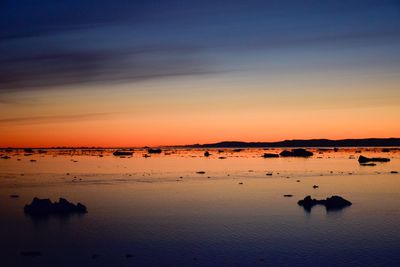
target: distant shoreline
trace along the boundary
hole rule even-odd
[[[232,141],[225,141],[213,143],[203,144],[180,145],[160,146],[154,146],[152,147],[173,148],[287,148],[304,147],[308,148],[339,147],[400,147],[400,138],[365,138],[363,139],[342,139],[338,140],[322,139],[308,139],[288,140],[273,142],[254,142]],[[64,147],[61,146],[57,147],[29,147],[33,149],[145,149],[149,148],[148,146],[136,147],[122,147],[118,146],[114,147],[86,147],[82,146],[78,147]],[[24,149],[24,147],[4,147],[0,150],[15,149]]]
[[[198,144],[186,146],[186,147],[201,148],[242,148],[246,147],[251,148],[283,148],[287,147],[291,148],[296,147],[395,147],[400,146],[400,138],[368,138],[364,139],[343,139],[339,140],[321,139],[295,140],[287,140],[275,142],[252,142],[230,141],[225,141],[216,143],[204,144]]]

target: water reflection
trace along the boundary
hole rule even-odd
[[[343,212],[343,210],[348,209],[350,209],[350,207],[346,206],[347,207],[334,208],[330,208],[324,207],[324,211],[325,210],[327,215],[332,214],[339,214]],[[311,212],[314,207],[310,206],[302,206],[302,208],[306,213],[310,214]]]
[[[335,152],[331,149],[317,152],[323,158],[313,157],[308,159],[282,158],[261,158],[265,151],[257,149],[246,149],[239,152],[211,150],[208,157],[204,156],[204,150],[171,150],[167,154],[153,154],[148,159],[142,156],[145,150],[135,151],[131,158],[120,158],[112,155],[112,151],[49,151],[24,157],[20,152],[8,152],[12,158],[0,162],[0,254],[3,266],[69,266],[73,265],[94,266],[194,266],[285,266],[300,265],[321,266],[380,265],[395,266],[400,260],[398,241],[400,237],[400,175],[390,171],[400,170],[398,151],[389,152],[390,162],[371,167],[360,166],[355,158],[350,159],[349,155],[355,154],[355,149]],[[87,206],[89,213],[81,215],[33,217],[23,214],[24,205],[31,202],[33,197],[57,199],[61,196],[74,203],[82,202]],[[296,203],[308,195],[318,200],[338,195],[352,202],[353,206],[338,210],[327,210],[324,206],[316,205],[311,212]],[[40,251],[41,257],[21,257],[21,251]],[[381,151],[361,151],[364,155],[379,156]],[[10,194],[18,194],[20,198],[10,198]],[[278,148],[270,153],[279,153]],[[32,157],[38,162],[29,162]]]
[[[30,219],[30,220],[33,224],[37,226],[41,224],[48,224],[54,221],[55,222],[62,224],[67,224],[70,220],[77,219],[82,219],[86,215],[84,214],[61,214],[41,215],[36,215],[24,213],[25,217]]]

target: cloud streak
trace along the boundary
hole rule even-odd
[[[40,116],[22,117],[18,117],[6,118],[0,119],[0,124],[34,124],[51,123],[68,122],[72,122],[79,121],[77,122],[88,120],[94,120],[107,118],[117,114],[118,113],[86,113],[84,114],[62,115]]]
[[[101,83],[107,82],[136,81],[174,76],[195,75],[203,75],[210,72],[204,61],[196,58],[192,54],[196,53],[196,47],[189,47],[161,45],[157,46],[137,47],[131,49],[111,50],[74,50],[57,47],[31,54],[26,54],[0,59],[0,91],[6,91],[24,89],[62,86],[74,84]]]

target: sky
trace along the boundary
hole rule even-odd
[[[98,0],[1,0],[0,5],[0,147],[103,146],[149,146],[206,143],[228,140],[253,141],[277,141],[286,139],[400,137],[400,1],[344,1],[245,1],[227,0],[203,1],[175,0],[168,1]]]

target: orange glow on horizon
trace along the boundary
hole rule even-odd
[[[55,147],[59,146],[76,147],[134,147],[180,145],[226,141],[270,142],[291,139],[318,139],[377,138],[400,137],[400,126],[397,122],[400,115],[398,79],[385,77],[386,80],[334,79],[329,83],[321,77],[310,80],[304,78],[291,81],[283,79],[265,86],[262,80],[248,84],[243,82],[220,84],[212,80],[174,81],[135,85],[125,84],[118,86],[99,88],[87,87],[48,91],[38,91],[16,95],[17,103],[0,103],[0,147]],[[324,84],[324,91],[320,92],[321,84]]]
[[[132,118],[121,116],[100,120],[66,121],[31,124],[11,124],[2,128],[0,135],[0,147],[53,147],[57,146],[76,147],[131,147],[181,145],[200,143],[210,143],[222,141],[238,141],[259,142],[280,141],[288,139],[307,139],[326,138],[330,139],[399,137],[400,125],[392,123],[394,117],[386,116],[375,111],[368,116],[369,124],[363,117],[364,111],[346,115],[348,111],[320,111],[317,115],[312,112],[299,111],[296,115],[290,112],[286,113],[274,114],[252,112],[208,114],[207,112],[194,114],[169,115],[159,116],[153,115],[146,117]]]

